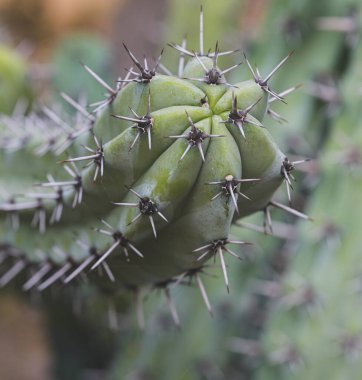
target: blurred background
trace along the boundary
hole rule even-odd
[[[10,288],[0,291],[0,380],[107,379],[147,380],[332,379],[362,379],[362,246],[361,239],[362,191],[362,50],[360,42],[362,20],[360,0],[204,0],[205,46],[212,49],[218,39],[222,50],[242,49],[265,76],[285,55],[294,50],[293,56],[271,81],[272,88],[278,92],[303,84],[286,98],[287,104],[273,102],[263,123],[291,160],[313,159],[298,167],[292,198],[293,207],[311,216],[314,221],[302,221],[273,212],[274,237],[263,234],[263,215],[254,215],[233,228],[234,236],[254,243],[241,264],[228,259],[231,293],[227,295],[221,279],[212,268],[205,280],[215,317],[210,317],[195,287],[175,287],[172,291],[182,322],[181,332],[174,327],[163,297],[157,293],[147,296],[145,307],[147,318],[145,332],[137,328],[133,302],[125,296],[115,308],[95,307],[88,315],[75,312],[71,294],[61,297],[28,297]],[[119,76],[124,77],[130,61],[122,46],[123,41],[137,57],[157,57],[167,42],[179,43],[187,33],[189,49],[197,49],[200,1],[191,0],[0,0],[0,113],[11,115],[21,103],[27,112],[45,104],[71,111],[58,95],[62,91],[77,99],[86,96],[88,104],[102,99],[103,90],[82,67],[80,62],[84,62],[112,86]],[[177,68],[177,53],[167,46],[162,62],[173,73]],[[252,77],[245,64],[228,77],[231,83]],[[220,59],[221,66],[240,62],[244,58],[240,53]],[[286,190],[282,189],[275,199],[287,202]]]

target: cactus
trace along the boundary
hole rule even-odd
[[[218,65],[221,56],[241,53],[237,51],[220,52],[217,42],[214,51],[203,51],[203,14],[201,10],[200,52],[189,51],[185,45],[170,44],[180,55],[178,75],[158,74],[162,52],[152,68],[146,58],[141,63],[124,44],[125,51],[133,64],[125,78],[119,78],[114,89],[85,64],[84,69],[106,90],[106,98],[95,104],[92,112],[64,93],[63,98],[78,111],[77,121],[65,121],[51,109],[45,108],[43,117],[38,114],[29,117],[3,120],[0,131],[1,160],[0,165],[0,225],[1,259],[11,264],[1,274],[0,285],[4,286],[21,273],[28,274],[22,285],[23,290],[37,289],[41,291],[60,281],[67,285],[85,272],[95,286],[114,291],[123,287],[139,295],[141,287],[163,289],[175,322],[180,323],[169,289],[172,282],[195,278],[206,306],[211,311],[201,274],[208,260],[215,257],[219,260],[227,291],[230,285],[224,255],[239,257],[229,246],[241,247],[247,243],[230,237],[230,227],[235,220],[263,210],[266,216],[265,227],[270,230],[270,208],[274,207],[306,219],[306,215],[271,198],[284,181],[289,193],[294,165],[281,151],[262,122],[270,99],[284,101],[283,96],[269,86],[271,78],[289,58],[289,53],[266,77],[252,66],[244,53],[245,69],[251,72],[253,79],[228,83],[224,75],[237,68],[242,62],[221,70]]]
[[[308,209],[315,217],[318,222],[317,228],[312,229],[307,226],[300,226],[297,241],[288,249],[292,255],[290,268],[276,285],[279,295],[271,303],[271,312],[260,347],[264,355],[264,364],[257,375],[257,379],[292,379],[328,377],[332,379],[359,379],[361,371],[361,320],[354,317],[360,314],[360,291],[359,224],[350,212],[358,214],[361,181],[360,172],[360,158],[361,140],[360,123],[361,117],[360,100],[356,95],[362,79],[359,69],[362,51],[360,45],[355,47],[351,55],[351,62],[338,84],[338,95],[341,106],[331,121],[331,133],[321,155],[319,185],[311,200]],[[329,199],[338,199],[334,206],[333,213],[326,213]],[[360,25],[357,15],[353,13],[354,19],[355,26]],[[332,21],[342,20],[341,16]]]
[[[281,250],[286,261],[290,260],[290,265],[285,267],[283,272],[273,271],[265,281],[255,281],[254,290],[263,300],[268,315],[259,337],[247,335],[247,330],[239,334],[244,338],[232,340],[232,350],[243,354],[245,360],[252,363],[255,379],[317,379],[327,377],[333,379],[356,378],[360,377],[360,339],[361,323],[353,316],[359,314],[359,261],[356,255],[358,244],[358,223],[351,215],[352,208],[358,215],[358,190],[360,185],[359,170],[360,130],[360,100],[357,95],[361,78],[358,68],[361,57],[361,46],[356,44],[361,16],[355,11],[348,10],[347,4],[334,2],[329,9],[315,15],[313,23],[329,31],[318,32],[313,39],[320,52],[328,45],[326,49],[333,58],[314,65],[316,71],[322,68],[327,73],[333,73],[335,82],[322,84],[311,83],[309,88],[318,100],[314,100],[312,129],[306,133],[320,159],[320,164],[304,185],[305,195],[311,196],[306,209],[316,221],[311,225],[305,224],[296,227],[296,240],[288,242]],[[316,191],[310,192],[310,184],[319,183]],[[333,211],[329,212],[331,199],[335,199]],[[343,34],[339,25],[344,22]],[[330,67],[320,67],[327,63]]]

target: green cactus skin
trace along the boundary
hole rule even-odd
[[[109,95],[93,115],[69,98],[64,96],[86,119],[81,126],[47,129],[45,134],[37,131],[37,118],[22,147],[14,152],[6,148],[6,140],[2,143],[0,170],[4,178],[9,177],[12,170],[16,173],[14,185],[1,180],[0,226],[0,240],[4,257],[11,251],[17,258],[14,265],[0,277],[0,285],[5,285],[21,270],[35,265],[39,270],[23,286],[28,290],[31,286],[43,290],[61,278],[66,284],[86,270],[94,283],[109,287],[104,278],[98,279],[96,268],[111,269],[112,288],[136,288],[146,285],[165,287],[167,296],[167,285],[180,275],[190,275],[200,270],[208,259],[215,256],[220,260],[226,285],[229,287],[224,257],[227,243],[244,244],[229,238],[230,226],[234,220],[262,210],[269,206],[274,193],[289,174],[283,174],[283,163],[286,158],[262,123],[270,96],[280,97],[269,88],[270,75],[264,79],[258,78],[247,60],[255,79],[228,84],[223,74],[240,65],[222,71],[217,65],[220,53],[217,44],[214,53],[186,53],[192,56],[179,77],[156,74],[159,60],[153,70],[142,66],[125,46],[127,52],[140,73],[112,89],[85,65],[86,70],[106,88]],[[72,143],[77,137],[87,145],[85,149]],[[62,123],[48,111],[48,116],[53,122]],[[39,171],[43,177],[49,172],[48,183],[40,179]],[[14,228],[19,215],[21,220],[20,228]],[[34,177],[41,183],[33,188]],[[276,67],[275,71],[287,60],[288,56]],[[80,163],[89,163],[81,170]],[[67,173],[62,172],[60,161]],[[24,195],[17,199],[19,191]],[[27,162],[36,164],[26,167]],[[38,156],[32,157],[34,149]]]
[[[27,66],[25,61],[19,54],[8,47],[0,44],[0,113],[5,114],[11,114],[15,107],[16,103],[20,100],[30,103],[32,96],[27,80]],[[26,104],[28,107],[30,104]]]
[[[357,200],[361,197],[361,148],[362,144],[360,99],[355,95],[362,81],[360,66],[362,55],[361,45],[354,48],[350,65],[341,78],[338,89],[339,98],[342,106],[331,122],[331,132],[321,155],[319,185],[308,206],[308,211],[312,213],[318,222],[317,229],[307,225],[300,226],[295,244],[290,248],[293,255],[289,268],[279,283],[280,296],[271,302],[271,311],[260,346],[264,355],[263,365],[256,375],[256,379],[317,379],[321,378],[340,379],[359,379],[361,374],[361,339],[362,325],[359,316],[361,312],[360,291],[361,262],[360,257],[360,226],[355,216],[360,214],[361,203]],[[332,213],[326,213],[331,199],[335,199]]]

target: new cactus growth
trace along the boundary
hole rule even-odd
[[[283,99],[289,90],[279,94],[271,88],[269,82],[274,73],[288,60],[290,53],[264,78],[251,65],[245,55],[245,61],[252,74],[252,80],[229,83],[224,76],[242,63],[223,69],[219,68],[219,58],[239,51],[220,52],[217,42],[213,52],[203,50],[202,15],[201,11],[200,52],[188,51],[185,45],[170,44],[181,56],[177,75],[160,75],[162,53],[151,69],[147,58],[141,63],[125,44],[125,49],[133,65],[124,79],[120,77],[114,89],[88,67],[83,66],[106,90],[106,99],[94,105],[92,113],[65,94],[63,98],[76,109],[80,117],[75,125],[64,121],[51,110],[45,109],[43,118],[33,117],[16,130],[23,138],[20,145],[13,150],[15,137],[9,120],[4,120],[0,128],[1,161],[0,166],[0,250],[2,259],[11,261],[12,265],[0,275],[0,285],[5,285],[21,272],[32,269],[22,288],[44,290],[56,282],[70,283],[82,273],[87,273],[94,284],[104,286],[105,280],[94,269],[104,270],[114,289],[125,288],[136,290],[143,286],[160,287],[164,289],[176,323],[178,319],[168,288],[177,278],[194,277],[209,311],[210,304],[199,274],[208,260],[216,255],[221,265],[224,279],[228,290],[229,286],[224,254],[239,257],[228,245],[243,246],[245,242],[233,239],[230,235],[230,226],[235,220],[259,211],[265,211],[266,225],[270,229],[269,207],[276,207],[306,219],[304,214],[272,200],[273,194],[285,181],[290,199],[291,171],[298,162],[291,162],[280,150],[263,123],[270,101]],[[12,182],[6,180],[12,174]],[[34,177],[38,183],[33,187]]]

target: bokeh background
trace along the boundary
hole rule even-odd
[[[362,189],[362,50],[360,42],[362,23],[362,5],[360,0],[204,0],[205,46],[213,48],[217,39],[223,50],[241,48],[265,75],[291,50],[295,52],[288,62],[272,79],[272,88],[279,92],[300,84],[304,85],[286,98],[287,104],[274,102],[271,109],[284,119],[267,118],[264,124],[291,159],[309,158],[313,159],[297,168],[293,207],[312,216],[313,221],[300,221],[280,213],[273,214],[275,237],[245,228],[245,223],[262,226],[262,215],[255,215],[234,228],[233,234],[254,244],[244,252],[245,259],[241,264],[228,259],[231,293],[227,295],[217,268],[210,267],[210,276],[204,277],[215,315],[211,319],[195,286],[173,288],[172,293],[182,320],[181,332],[174,328],[163,296],[156,293],[148,295],[145,305],[147,320],[145,332],[137,328],[133,302],[126,297],[113,308],[93,308],[87,313],[76,313],[70,294],[60,297],[33,295],[29,297],[11,288],[3,289],[0,294],[0,380],[102,379],[155,380],[333,379],[338,380],[362,379],[362,245],[361,241]],[[85,95],[89,104],[102,98],[102,89],[80,66],[83,61],[111,85],[131,65],[122,45],[124,41],[137,56],[156,57],[167,42],[180,42],[186,33],[189,47],[197,49],[200,1],[191,0],[0,0],[0,113],[11,114],[21,100],[28,112],[40,104],[57,105],[71,113],[58,94],[62,91],[77,99]],[[173,72],[177,66],[177,53],[166,47],[162,63]],[[231,82],[251,77],[245,64],[229,76]],[[241,52],[221,60],[223,65],[240,62],[244,58]],[[286,192],[283,188],[275,199],[286,201]]]

